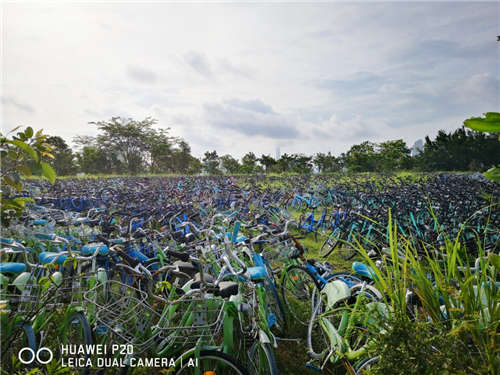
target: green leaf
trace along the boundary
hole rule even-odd
[[[464,121],[464,125],[469,128],[473,130],[484,132],[495,133],[500,132],[500,113],[494,112],[485,113],[485,118],[473,117]]]
[[[24,151],[29,154],[31,158],[38,162],[39,160],[38,154],[36,152],[31,146],[19,140],[11,140],[10,143],[20,148]]]
[[[488,257],[490,261],[497,270],[500,270],[500,256],[492,253],[491,252],[488,256]]]
[[[18,170],[26,176],[28,176],[28,177],[32,175],[31,170],[27,167],[23,165],[17,165],[16,168]]]
[[[500,167],[494,167],[490,169],[483,173],[484,176],[491,180],[495,182],[500,182]]]
[[[12,202],[21,207],[24,208],[26,202],[33,202],[33,199],[26,197],[20,197],[18,198],[14,198],[12,201]]]
[[[27,138],[31,138],[33,136],[33,132],[34,133],[32,128],[31,127],[27,127],[24,133],[25,133],[25,134]]]
[[[48,164],[42,161],[40,164],[42,168],[42,172],[43,176],[47,178],[52,184],[54,184],[56,179],[56,174],[52,167]]]
[[[21,191],[22,189],[22,185],[20,182],[16,182],[13,180],[8,176],[3,176],[3,182],[10,186],[14,188],[18,191]]]

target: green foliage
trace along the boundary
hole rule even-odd
[[[494,133],[500,133],[500,113],[492,112],[486,112],[484,118],[477,117],[473,117],[464,121],[464,125],[469,128],[476,131]]]
[[[337,158],[329,152],[326,154],[322,153],[318,153],[313,157],[313,162],[317,169],[321,173],[328,173],[337,172],[341,170],[343,166],[343,162],[342,158]]]
[[[495,133],[500,133],[500,113],[492,112],[486,112],[484,118],[473,117],[464,121],[464,125],[469,128],[475,130],[482,132]],[[484,173],[485,177],[496,182],[500,182],[500,165],[496,167],[493,167]],[[497,143],[497,150],[500,149],[499,145]],[[499,138],[500,141],[500,135]]]
[[[386,328],[377,338],[373,349],[375,355],[380,355],[380,360],[374,370],[373,374],[473,374],[496,373],[500,365],[500,338],[498,334],[500,318],[500,289],[496,284],[498,272],[498,258],[494,256],[485,257],[481,240],[477,239],[479,254],[482,258],[479,270],[474,270],[469,266],[475,259],[469,259],[461,240],[461,231],[452,239],[443,232],[438,234],[444,238],[444,247],[438,248],[426,245],[426,255],[420,257],[413,241],[399,233],[397,225],[390,216],[388,228],[388,256],[384,256],[381,264],[377,264],[368,256],[365,248],[357,241],[358,249],[377,276],[376,285],[383,294],[387,304],[391,306],[392,312],[389,320],[381,322]],[[416,300],[414,304],[407,304],[407,289],[413,290]]]
[[[371,374],[376,375],[397,374],[406,375],[426,375],[449,374],[457,375],[484,374],[488,373],[487,365],[479,355],[473,355],[478,349],[470,339],[467,333],[463,331],[456,335],[450,335],[445,330],[437,328],[428,322],[412,321],[399,317],[393,316],[386,324],[391,328],[378,337],[377,354],[381,357]]]
[[[59,176],[70,175],[74,174],[76,172],[75,157],[72,151],[67,144],[61,137],[57,136],[51,136],[47,138],[47,143],[54,147],[52,153],[54,157],[49,163],[55,171]]]
[[[229,154],[227,154],[220,157],[220,161],[222,170],[227,174],[237,174],[240,170],[241,166],[239,162]]]
[[[120,174],[130,174],[134,175],[146,171],[153,173],[168,173],[189,174],[200,172],[200,162],[191,155],[191,149],[188,143],[181,138],[169,136],[169,129],[153,129],[158,120],[148,117],[141,121],[113,117],[108,121],[101,121],[89,123],[97,126],[100,132],[97,137],[83,136],[75,137],[74,142],[82,148],[76,155],[80,170],[85,173]]]
[[[360,144],[352,146],[350,150],[346,154],[345,158],[346,164],[350,171],[358,172],[361,171],[376,171],[378,165],[377,144],[372,142],[366,141]]]
[[[424,171],[440,171],[453,170],[457,171],[474,170],[484,170],[494,165],[500,161],[500,148],[497,140],[495,136],[460,128],[453,132],[447,133],[443,131],[439,131],[434,141],[426,136],[423,152],[417,156],[416,161],[418,168]]]
[[[51,152],[54,148],[47,141],[47,136],[42,134],[42,129],[35,133],[31,127],[27,127],[24,132],[20,131],[10,137],[5,136],[0,132],[1,186],[2,184],[1,197],[1,220],[3,225],[7,225],[14,216],[20,215],[26,203],[32,200],[26,197],[18,196],[23,190],[23,177],[28,177],[40,171],[42,175],[52,183],[55,182],[56,175],[52,167],[41,159],[45,158],[53,158]],[[12,133],[20,128],[18,127],[10,132]]]
[[[274,171],[275,169],[274,167],[276,166],[277,162],[274,158],[269,155],[261,155],[261,156],[258,160],[261,165],[264,166],[266,174],[267,173]]]
[[[202,160],[203,167],[203,171],[208,174],[213,175],[217,175],[222,174],[222,171],[219,169],[220,159],[216,151],[215,150],[211,152],[208,152],[210,151],[205,152],[204,157]]]
[[[254,173],[257,166],[257,162],[258,160],[256,156],[253,152],[249,152],[243,156],[241,165],[240,169],[241,173],[246,174],[250,174]]]

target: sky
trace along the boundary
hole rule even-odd
[[[500,32],[500,2],[449,2],[273,3],[59,2],[2,2],[1,57],[1,127],[3,133],[19,125],[43,128],[45,133],[60,136],[70,143],[75,135],[97,135],[97,127],[88,123],[118,116],[140,120],[150,116],[158,120],[156,127],[171,128],[170,134],[184,138],[198,157],[208,150],[216,150],[220,156],[229,153],[239,158],[251,150],[256,154],[292,153],[345,152],[353,145],[368,140],[375,142],[403,138],[410,147],[417,139],[435,135],[439,129],[451,131],[461,126],[464,119],[490,111],[500,111],[500,42],[495,41]]]

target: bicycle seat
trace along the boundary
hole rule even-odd
[[[54,233],[37,233],[34,235],[37,239],[41,240],[45,240],[52,241],[56,238],[56,234]]]
[[[62,265],[67,258],[69,256],[65,254],[58,255],[61,253],[53,252],[43,252],[39,254],[39,261],[43,264],[53,263],[55,264]]]
[[[13,243],[15,241],[11,238],[0,237],[0,243],[4,245],[9,245]]]
[[[247,268],[247,273],[252,281],[259,281],[265,279],[267,272],[265,268],[261,266],[257,266],[255,267],[251,267]]]
[[[222,281],[224,282],[220,282],[218,286],[219,288],[217,295],[223,297],[223,298],[227,298],[231,296],[239,294],[238,293],[238,285],[236,282],[228,281]]]
[[[47,220],[43,219],[36,219],[30,222],[32,223],[30,224],[35,225],[43,225],[47,224]]]
[[[372,267],[368,266],[363,263],[356,261],[354,261],[352,265],[352,269],[358,274],[364,277],[374,280],[378,279],[377,278],[376,274]]]
[[[196,267],[192,264],[188,262],[178,261],[177,261],[172,264],[179,268],[179,271],[187,274],[190,276],[194,276],[197,271]]]
[[[196,273],[193,279],[194,280],[191,286],[192,289],[196,289],[200,288],[201,282],[201,277],[199,272],[197,273]],[[204,274],[204,279],[205,283],[212,284],[216,283],[215,282],[215,278],[212,275],[205,273]]]
[[[105,244],[101,244],[97,243],[98,244],[88,244],[83,246],[81,250],[82,255],[83,255],[87,256],[92,255],[96,252],[100,255],[106,255],[110,252],[108,248]]]
[[[19,274],[25,271],[26,269],[26,264],[22,263],[14,262],[1,262],[0,265],[0,273],[4,273]]]

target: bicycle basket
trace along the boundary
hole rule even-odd
[[[114,280],[109,280],[104,283],[100,283],[93,288],[84,293],[84,299],[88,306],[89,315],[95,317],[96,334],[101,336],[106,335],[112,335],[114,341],[123,344],[133,344],[135,353],[144,351],[153,343],[154,335],[152,327],[156,325],[161,316],[161,312],[154,310],[154,304],[150,305],[148,301],[148,294],[142,290],[130,285]]]

